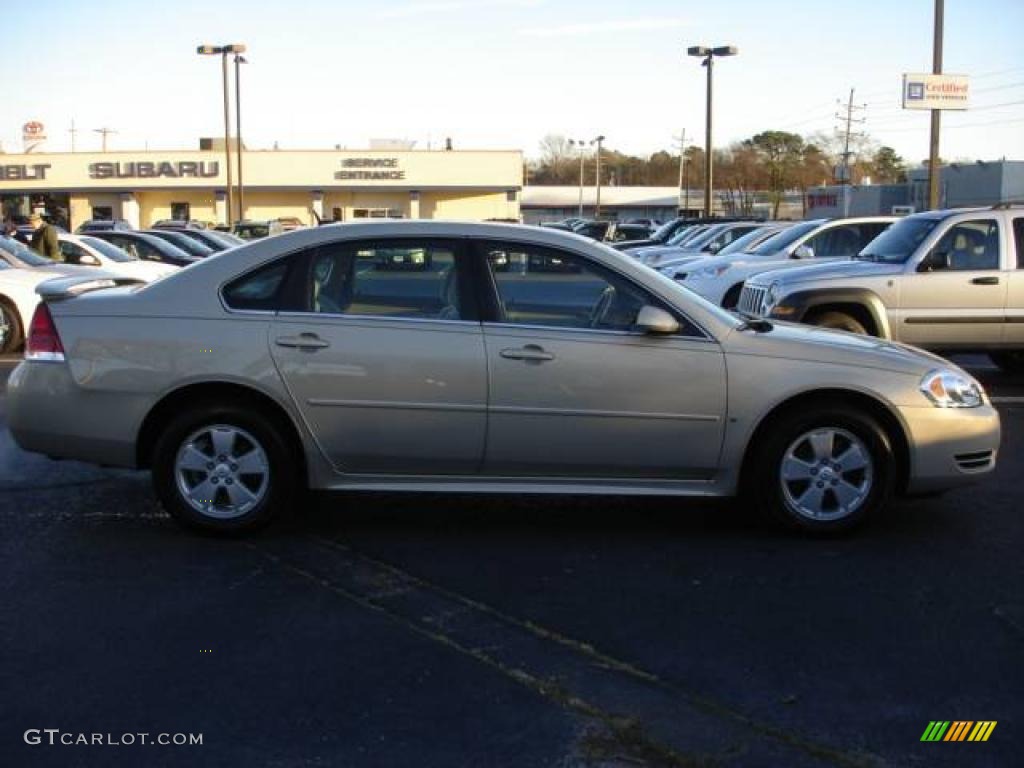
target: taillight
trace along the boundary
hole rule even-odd
[[[25,358],[29,360],[50,361],[65,361],[64,349],[48,306],[44,303],[39,303],[36,308],[32,318],[25,347]]]

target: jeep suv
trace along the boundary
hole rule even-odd
[[[939,352],[985,351],[1006,371],[1024,372],[1024,206],[1003,204],[991,208],[931,211],[906,217],[873,240],[852,260],[761,273],[746,282],[738,307],[743,312],[828,327],[900,341]]]

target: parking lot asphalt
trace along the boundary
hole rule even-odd
[[[317,497],[284,524],[244,541],[209,539],[183,533],[159,510],[145,474],[54,461],[21,452],[11,442],[0,397],[0,752],[2,765],[541,766],[833,765],[996,766],[1019,764],[1024,646],[1023,476],[1024,472],[1024,380],[1000,375],[980,357],[963,360],[997,398],[1005,429],[999,467],[990,481],[937,498],[900,501],[870,527],[852,538],[815,540],[786,535],[729,503],[694,503],[668,499],[454,496],[382,494]],[[27,746],[24,731],[48,728],[74,734],[203,733],[202,746]],[[932,720],[998,721],[986,743],[921,743],[921,735]],[[0,359],[0,381],[5,382],[14,361]]]

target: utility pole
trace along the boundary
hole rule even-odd
[[[932,210],[937,209],[940,203],[939,188],[939,157],[941,110],[934,108],[931,112],[928,192],[928,208]],[[943,50],[944,0],[935,0],[933,42],[933,74],[942,74]]]
[[[844,137],[844,149],[842,155],[840,182],[844,187],[843,202],[844,216],[848,216],[850,209],[850,188],[852,184],[852,176],[850,164],[850,158],[853,153],[850,150],[851,129],[853,124],[861,124],[865,122],[865,118],[853,118],[854,112],[865,109],[867,105],[853,105],[855,89],[851,88],[844,115],[838,113],[834,116],[846,124],[841,130]]]
[[[109,134],[117,133],[117,131],[113,129],[107,127],[103,127],[98,129],[92,129],[97,133],[101,134],[102,138],[101,148],[103,153],[107,152],[107,138]]]
[[[688,184],[686,184],[686,159],[685,155],[686,149],[686,131],[684,127],[679,138],[678,137],[680,154],[679,171],[679,196],[678,204],[684,211],[688,206]],[[687,205],[683,204],[684,194],[687,199]]]
[[[595,211],[594,218],[599,220],[601,213],[601,156],[602,144],[605,139],[605,135],[600,135],[592,140],[590,144],[596,144],[596,190]]]
[[[76,150],[76,136],[78,129],[76,128],[74,119],[71,119],[71,126],[68,132],[71,138],[71,151],[73,154]]]

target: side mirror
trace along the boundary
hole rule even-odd
[[[919,265],[917,271],[922,272],[926,272],[946,270],[950,268],[950,253],[947,251],[935,251],[933,250],[926,255]]]
[[[677,320],[665,310],[651,305],[645,305],[639,311],[635,325],[640,330],[648,334],[661,335],[669,335],[678,332],[680,326]]]
[[[814,250],[811,246],[804,244],[797,247],[792,253],[791,258],[798,259],[812,259],[815,257]]]
[[[722,244],[718,242],[712,242],[705,250],[711,254],[715,254],[722,249]]]

